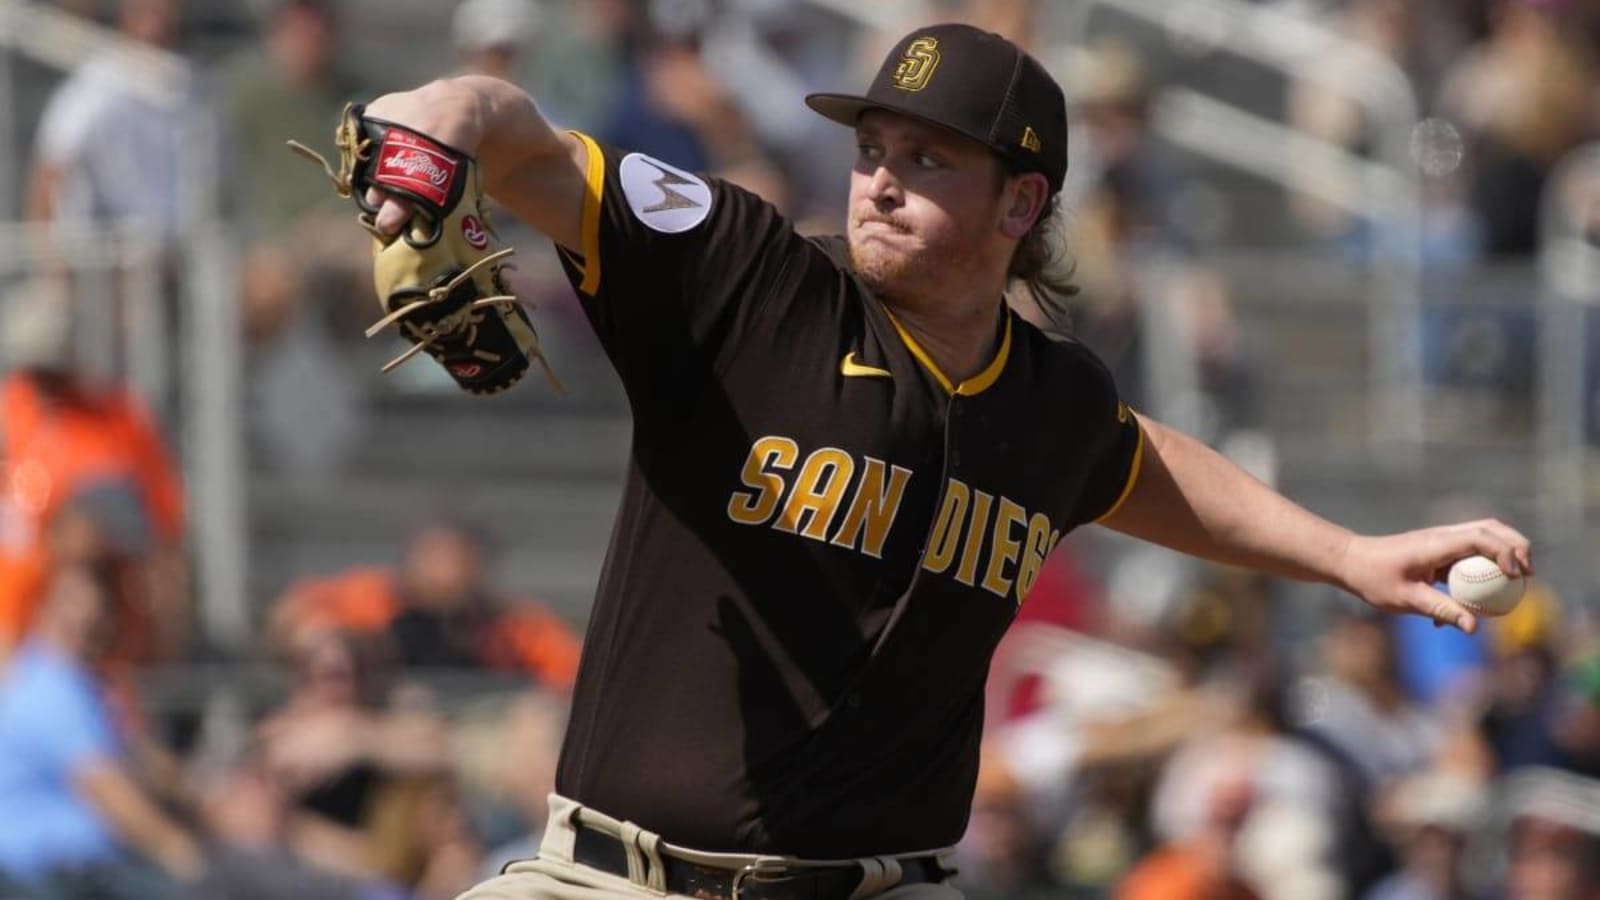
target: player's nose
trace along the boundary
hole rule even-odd
[[[899,205],[903,199],[903,190],[901,184],[889,167],[880,164],[872,173],[868,186],[868,196],[877,205]]]

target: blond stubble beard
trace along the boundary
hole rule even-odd
[[[884,299],[900,299],[900,293],[909,286],[905,284],[907,273],[913,269],[918,256],[885,252],[884,247],[866,248],[852,239],[849,243],[849,251],[853,268],[862,281],[876,295]]]
[[[967,280],[981,253],[977,236],[973,235],[931,246],[925,245],[912,252],[896,252],[885,246],[871,247],[846,236],[852,265],[860,280],[878,297],[898,306],[914,307],[938,302],[940,294]]]

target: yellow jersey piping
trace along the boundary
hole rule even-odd
[[[586,134],[574,130],[569,132],[583,142],[587,151],[586,187],[580,223],[583,260],[583,279],[579,286],[581,292],[593,297],[599,289],[601,274],[599,227],[605,172],[604,154],[597,143]]]
[[[1142,458],[1145,442],[1145,433],[1135,419],[1135,426],[1139,432],[1135,451],[1125,483],[1118,497],[1108,509],[1092,522],[1096,523],[1102,522],[1117,512],[1131,494],[1140,474],[1142,463]]]
[[[1012,338],[1012,314],[1009,308],[1005,309],[1005,328],[1001,345],[995,356],[985,368],[976,375],[955,386],[941,370],[926,351],[896,318],[888,306],[884,304],[883,309],[902,341],[914,356],[934,377],[948,394],[970,396],[978,394],[992,386],[1002,373],[1009,356]]]

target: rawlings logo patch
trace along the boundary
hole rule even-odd
[[[460,164],[453,155],[428,139],[393,127],[387,133],[380,149],[374,179],[377,183],[409,191],[441,207],[445,204]]]
[[[463,218],[461,226],[464,239],[473,247],[480,250],[485,249],[488,244],[488,232],[482,222],[475,216],[468,215]]]
[[[448,367],[453,375],[458,378],[469,379],[479,377],[483,372],[485,367],[480,364],[474,363],[457,363]]]

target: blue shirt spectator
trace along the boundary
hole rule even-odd
[[[73,786],[74,776],[92,762],[114,759],[120,752],[109,710],[93,677],[79,661],[46,643],[36,640],[23,646],[0,681],[0,844],[0,870],[22,881],[38,881],[53,871],[118,859],[116,839],[98,812]]]
[[[1461,688],[1474,673],[1481,672],[1487,664],[1488,651],[1483,632],[1468,634],[1452,629],[1436,629],[1430,620],[1420,617],[1402,617],[1393,619],[1392,626],[1397,648],[1396,660],[1401,680],[1408,694],[1414,699],[1426,705],[1436,704]],[[1443,583],[1434,585],[1442,591],[1448,592]]]
[[[0,677],[0,884],[9,897],[20,893],[58,900],[165,900],[173,895],[177,883],[196,880],[204,867],[200,845],[146,791],[125,764],[123,742],[116,730],[101,675],[116,635],[112,573],[104,567],[68,566],[52,573],[28,641]]]

